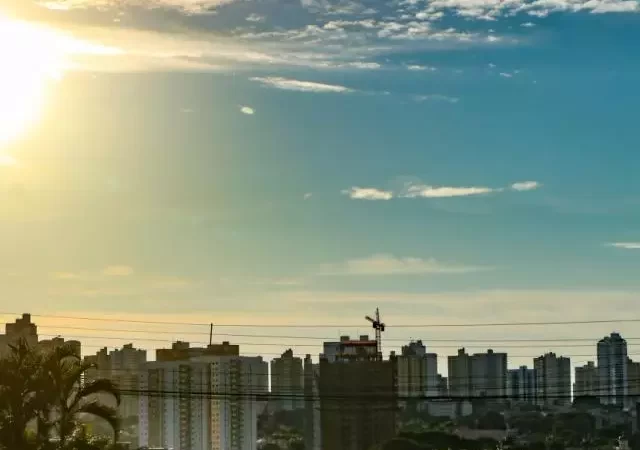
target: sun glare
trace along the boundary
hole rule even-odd
[[[5,153],[7,145],[23,134],[39,118],[47,93],[53,84],[62,77],[65,70],[71,66],[70,55],[83,53],[100,54],[111,53],[113,50],[79,40],[49,28],[8,18],[0,14],[0,88],[0,165],[15,165],[17,160]]]

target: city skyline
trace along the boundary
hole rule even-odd
[[[302,368],[306,356],[310,356],[316,364],[319,358],[327,358],[331,361],[343,342],[349,340],[350,336],[345,334],[337,335],[333,338],[315,338],[302,334],[285,338],[302,340],[309,339],[319,341],[313,345],[307,341],[298,347],[299,351],[293,351],[295,344],[280,344],[280,353],[259,352],[245,352],[245,347],[258,344],[238,341],[228,336],[224,341],[215,339],[211,334],[211,342],[194,342],[179,338],[164,345],[158,343],[148,349],[135,343],[136,339],[120,338],[124,343],[117,345],[106,344],[98,346],[86,345],[77,337],[65,338],[64,332],[51,339],[39,339],[48,336],[39,333],[37,323],[33,322],[31,314],[25,313],[13,322],[8,322],[7,334],[0,334],[0,351],[18,337],[25,338],[33,346],[38,345],[46,349],[65,344],[72,344],[82,356],[96,362],[117,358],[118,365],[128,364],[124,361],[135,361],[142,357],[145,362],[166,362],[205,357],[209,355],[222,355],[254,357],[262,357],[271,364],[270,374],[274,369],[274,365],[293,361]],[[432,378],[422,389],[432,397],[438,390],[438,377],[443,376],[451,380],[449,372],[453,361],[462,354],[468,363],[454,370],[466,371],[469,378],[473,378],[474,361],[488,356],[501,358],[496,370],[502,374],[498,385],[485,388],[498,391],[505,396],[511,374],[524,368],[535,369],[538,360],[551,356],[570,360],[570,390],[575,387],[577,373],[589,368],[593,369],[601,384],[591,388],[596,391],[603,390],[602,396],[608,396],[604,373],[609,373],[608,364],[601,353],[602,343],[614,338],[624,342],[624,375],[612,375],[611,389],[633,379],[627,373],[627,363],[640,367],[640,363],[633,362],[633,356],[640,355],[627,351],[627,342],[615,331],[590,343],[570,344],[585,349],[583,354],[557,352],[552,345],[543,348],[536,354],[536,344],[530,343],[519,347],[529,349],[530,355],[510,354],[509,349],[512,344],[480,345],[469,347],[450,345],[445,353],[436,353],[421,339],[410,339],[383,353],[385,360],[393,356],[426,358],[427,366],[420,369],[423,376]],[[459,396],[472,395],[469,384],[466,388],[452,388],[450,383],[449,387]],[[375,343],[373,333],[351,335],[352,339],[366,339]],[[482,396],[483,384],[473,386],[477,396]],[[475,375],[478,379],[485,377],[483,383],[494,383],[488,375]],[[591,358],[587,352],[588,346],[597,349]],[[457,386],[463,377],[455,377]],[[270,336],[257,334],[256,339]],[[292,370],[289,362],[287,366],[286,372]],[[412,371],[411,366],[406,366],[404,370]],[[302,385],[294,389],[302,392]],[[293,373],[287,377],[289,383]],[[484,368],[481,373],[488,373]],[[241,336],[232,335],[237,339]],[[623,397],[629,394],[625,391]]]
[[[640,239],[633,113],[639,64],[635,56],[640,17],[635,0],[576,1],[546,5],[538,1],[490,2],[474,8],[460,2],[391,2],[376,6],[367,1],[238,2],[230,1],[152,0],[127,4],[89,0],[50,2],[0,0],[1,42],[24,45],[0,47],[7,69],[0,79],[0,96],[12,99],[1,108],[0,165],[0,279],[6,296],[26,309],[50,314],[119,316],[195,322],[208,313],[212,322],[265,323],[341,323],[345,312],[356,316],[366,303],[380,306],[390,322],[405,323],[417,315],[432,322],[515,321],[524,317],[550,321],[557,317],[596,318],[614,311],[640,314],[637,298]],[[505,338],[518,338],[513,329],[504,329]]]

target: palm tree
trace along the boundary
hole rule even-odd
[[[63,450],[69,438],[77,428],[81,418],[85,415],[90,415],[105,421],[110,425],[114,433],[115,443],[119,429],[119,420],[116,408],[104,404],[97,398],[98,394],[108,395],[115,400],[117,406],[120,401],[120,395],[118,387],[111,381],[107,379],[98,379],[85,382],[84,378],[88,370],[93,369],[94,365],[81,361],[79,357],[71,347],[60,346],[44,357],[41,375],[45,389],[42,394],[47,397],[46,408],[41,409],[40,420],[56,430],[59,440],[59,448]]]
[[[25,450],[31,448],[27,433],[27,427],[30,422],[37,417],[40,406],[38,375],[41,360],[38,354],[32,351],[23,339],[14,344],[10,345],[10,354],[0,360],[0,449],[15,450]]]

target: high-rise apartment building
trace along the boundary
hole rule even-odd
[[[599,377],[598,370],[593,361],[589,361],[586,365],[575,368],[575,377],[573,393],[574,398],[578,397],[591,396],[599,397],[599,384],[598,379]]]
[[[304,406],[304,435],[305,449],[310,450],[322,450],[321,439],[321,424],[319,388],[320,374],[320,365],[312,362],[311,355],[306,355],[304,362],[304,395],[305,399]]]
[[[635,362],[628,358],[627,363],[628,391],[628,397],[630,406],[634,405],[640,401],[640,362]]]
[[[496,353],[490,349],[485,353],[476,353],[471,356],[471,392],[473,397],[484,397],[497,399],[501,399],[506,396],[507,376],[507,353]]]
[[[288,349],[278,358],[274,358],[271,362],[271,393],[273,398],[271,402],[275,411],[279,411],[283,410],[290,411],[297,409],[302,409],[304,405],[303,371],[302,359],[294,356],[292,350]]]
[[[518,402],[535,403],[536,389],[536,381],[535,370],[527,368],[527,366],[522,366],[517,369],[508,370],[507,383],[507,395],[510,400],[514,402]]]
[[[223,344],[211,344],[206,347],[191,347],[189,342],[181,341],[177,341],[172,344],[171,349],[156,349],[156,361],[164,362],[165,361],[174,361],[187,360],[191,358],[202,356],[239,356],[239,345],[230,344],[227,340],[221,343]]]
[[[10,349],[9,345],[14,344],[20,339],[24,339],[29,346],[33,348],[37,347],[38,341],[37,326],[31,322],[31,315],[27,313],[23,313],[21,318],[16,319],[14,323],[5,323],[5,335],[0,334],[0,358],[8,354]]]
[[[169,396],[141,396],[139,407],[139,446],[170,448],[174,450],[255,450],[257,446],[257,417],[260,411],[257,397],[266,397],[268,389],[268,364],[259,357],[229,356],[212,356],[208,355],[190,359],[147,363],[146,369],[140,376],[139,382],[142,389],[153,391],[162,390],[174,392]]]
[[[570,359],[566,357],[560,357],[553,353],[548,353],[534,359],[534,367],[536,378],[536,400],[537,404],[545,406],[558,405],[571,405],[571,368]]]
[[[448,378],[438,374],[438,397],[445,397],[449,396],[449,393]]]
[[[396,432],[397,387],[395,358],[385,361],[378,360],[376,340],[368,340],[368,336],[361,336],[359,340],[351,340],[345,335],[338,343],[327,343],[324,348],[325,352],[321,355],[319,385],[322,448],[334,450],[364,450],[383,443],[394,437]]]
[[[448,356],[448,373],[449,395],[453,397],[468,397],[472,395],[471,378],[471,356],[467,354],[464,348],[460,348],[455,356]]]
[[[118,410],[121,418],[130,418],[138,416],[138,396],[133,393],[139,389],[139,372],[144,369],[147,358],[146,350],[137,349],[131,344],[126,344],[120,349],[113,350],[109,354],[110,377],[123,391],[129,391],[126,395],[122,396]]]
[[[627,355],[627,342],[617,333],[612,333],[598,342],[597,348],[597,352],[599,379],[599,389],[601,401],[606,404],[624,405],[628,392]]]
[[[398,395],[402,398],[413,398],[434,397],[438,395],[438,385],[439,381],[438,376],[437,355],[433,353],[426,353],[426,348],[421,341],[414,341],[402,347],[401,355],[397,357],[397,365]]]
[[[40,340],[38,343],[38,348],[43,351],[48,352],[52,351],[59,347],[66,346],[72,349],[74,354],[79,358],[81,357],[81,342],[76,340],[66,340],[61,337],[53,337],[55,338],[44,340]]]

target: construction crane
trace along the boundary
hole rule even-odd
[[[379,312],[379,308],[376,308],[375,319],[367,315],[365,318],[368,321],[372,323],[372,326],[375,331],[375,335],[377,355],[377,360],[382,361],[383,357],[382,356],[382,334],[385,330],[385,324],[381,322]]]

